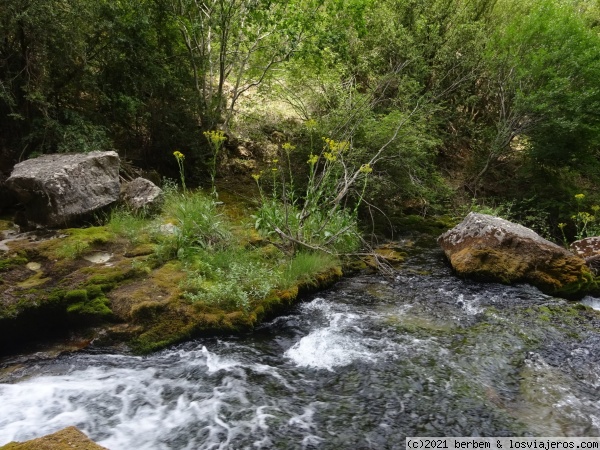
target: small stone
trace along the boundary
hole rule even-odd
[[[149,214],[153,214],[158,212],[164,201],[164,197],[163,190],[150,181],[140,177],[124,185],[121,191],[121,199],[129,209],[137,213],[142,212]]]
[[[40,270],[41,268],[41,264],[36,262],[30,262],[26,264],[26,267],[30,270],[36,272]]]
[[[107,262],[112,258],[112,254],[110,254],[106,252],[99,252],[84,256],[84,259],[94,264],[102,264]]]

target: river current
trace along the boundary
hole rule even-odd
[[[216,449],[403,449],[406,436],[600,436],[600,316],[589,308],[584,321],[568,302],[544,295],[529,285],[511,287],[460,280],[452,274],[438,248],[417,249],[396,276],[362,275],[342,280],[329,290],[304,300],[287,314],[261,326],[252,334],[237,337],[199,339],[144,357],[88,350],[48,359],[29,359],[26,365],[19,356],[0,361],[0,444],[31,439],[74,424],[99,444],[111,450]],[[584,303],[597,307],[600,300],[588,297]]]

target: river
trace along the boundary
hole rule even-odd
[[[545,295],[528,285],[510,287],[462,280],[452,275],[439,249],[430,245],[416,249],[395,277],[367,274],[345,279],[326,291],[306,299],[287,314],[261,326],[252,334],[237,337],[199,339],[144,357],[89,349],[48,359],[30,359],[28,364],[17,364],[19,357],[5,358],[0,378],[0,446],[12,440],[23,441],[73,425],[110,450],[157,449],[404,449],[405,436],[600,436],[600,316],[592,310],[575,308],[572,304]],[[585,303],[598,307],[599,299],[587,298]]]

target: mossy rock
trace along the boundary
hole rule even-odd
[[[0,259],[0,272],[8,271],[9,270],[14,267],[27,264],[28,260],[26,257],[20,256],[15,256],[8,258],[4,259]]]
[[[532,284],[547,294],[570,298],[580,297],[598,289],[598,284],[583,259],[576,256],[567,250],[541,237],[530,229],[497,217],[471,212],[459,225],[443,234],[437,239],[457,274],[483,281],[501,282],[507,284],[523,282]]]
[[[24,442],[12,442],[1,447],[0,450],[70,450],[74,449],[81,450],[108,450],[104,447],[100,446],[92,441],[83,433],[75,427],[69,427],[55,433],[39,438]]]

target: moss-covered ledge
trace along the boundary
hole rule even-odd
[[[91,440],[83,433],[75,427],[72,426],[43,437],[23,442],[12,442],[0,447],[0,450],[70,450],[74,449],[81,450],[108,450],[105,448],[95,443]]]
[[[343,276],[341,268],[336,266],[320,273],[289,288],[273,290],[263,299],[255,302],[250,310],[244,311],[229,311],[199,303],[194,304],[172,295],[168,301],[143,301],[132,307],[129,327],[116,326],[105,337],[105,342],[110,342],[115,336],[121,336],[125,333],[130,332],[128,342],[136,353],[148,353],[182,341],[201,336],[223,335],[250,331],[257,325],[286,311],[297,301],[305,295],[330,287]]]

